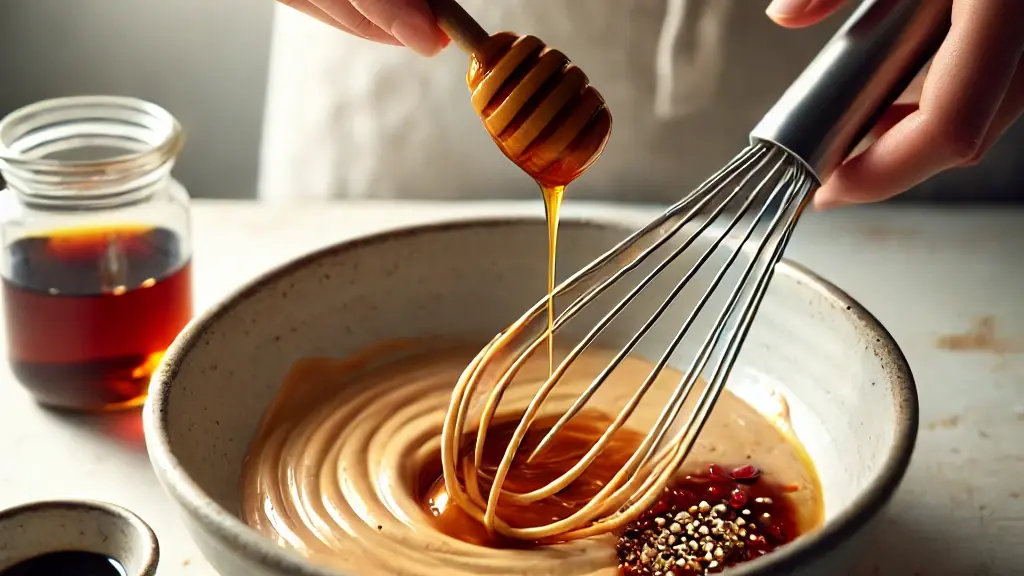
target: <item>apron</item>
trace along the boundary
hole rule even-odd
[[[748,132],[824,44],[848,13],[849,8],[820,25],[801,31],[785,30],[769,21],[763,12],[766,3],[738,0],[463,0],[464,7],[489,31],[507,30],[533,34],[564,53],[583,70],[606,100],[613,117],[613,132],[602,158],[568,189],[568,197],[672,203],[747,145]],[[276,200],[347,198],[483,199],[536,198],[538,186],[498,151],[471,107],[465,80],[468,58],[453,45],[431,60],[404,48],[379,45],[342,33],[281,5],[275,15],[259,184],[260,198]]]

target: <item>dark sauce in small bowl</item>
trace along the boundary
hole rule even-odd
[[[22,561],[8,568],[0,570],[0,576],[127,576],[126,570],[118,560],[102,554],[84,551],[58,551],[44,554]]]

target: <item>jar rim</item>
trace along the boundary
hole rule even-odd
[[[102,209],[142,200],[152,194],[169,174],[184,143],[184,133],[178,121],[165,109],[148,101],[126,96],[83,95],[43,100],[14,111],[0,121],[0,168],[8,188],[24,203],[55,208],[84,209]]]
[[[138,170],[148,164],[162,164],[169,158],[176,157],[184,143],[184,131],[176,118],[161,106],[138,98],[122,96],[92,95],[83,95],[46,99],[17,109],[0,120],[0,164],[19,170],[41,170],[52,173],[72,173],[85,170],[89,171],[100,170],[106,173]],[[86,160],[63,160],[31,157],[15,146],[30,132],[21,128],[33,122],[33,118],[41,117],[60,111],[86,110],[104,107],[108,109],[117,109],[152,120],[145,126],[156,134],[155,143],[144,149],[103,158]],[[82,117],[69,113],[72,118],[81,121]]]

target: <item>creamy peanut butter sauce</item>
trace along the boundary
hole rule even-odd
[[[319,563],[357,574],[426,575],[582,575],[609,576],[617,574],[613,535],[530,549],[496,548],[474,544],[454,536],[450,524],[442,531],[424,498],[444,508],[443,483],[426,483],[433,488],[425,491],[423,474],[439,469],[440,435],[453,384],[479,348],[470,346],[427,349],[418,344],[394,342],[348,359],[311,358],[298,361],[289,372],[250,446],[242,477],[242,519],[261,533]],[[817,477],[803,450],[775,425],[737,397],[725,391],[687,461],[694,466],[710,462],[732,467],[752,463],[764,469],[764,480],[791,485],[802,533],[815,527],[822,521],[822,499]],[[565,396],[549,399],[554,414],[605,366],[611,353],[595,349],[584,353],[566,374]],[[626,398],[652,367],[647,361],[629,357],[605,384],[612,392],[594,407],[616,412],[616,398]],[[518,378],[525,382],[542,380],[549,373],[548,354],[532,356]],[[669,391],[683,375],[666,369],[654,386]],[[652,421],[658,407],[641,405],[638,422]],[[508,410],[515,411],[527,397],[525,385],[518,401],[513,390]]]

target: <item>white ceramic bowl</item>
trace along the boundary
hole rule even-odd
[[[404,229],[340,244],[309,255],[262,276],[197,318],[175,341],[154,379],[145,414],[145,432],[152,462],[163,485],[180,506],[191,535],[210,562],[225,576],[338,576],[335,572],[313,565],[248,528],[238,517],[241,464],[249,441],[288,368],[296,359],[314,355],[344,356],[378,342],[401,337],[452,336],[485,342],[539,299],[546,279],[546,234],[541,219],[475,221]],[[743,397],[768,390],[783,395],[790,405],[793,427],[818,469],[824,492],[826,526],[767,556],[728,572],[733,575],[796,574],[839,574],[857,548],[854,537],[886,503],[904,475],[914,444],[918,421],[917,397],[911,373],[895,341],[869,313],[838,289],[798,266],[784,262],[779,268],[729,384]],[[632,231],[619,223],[567,222],[561,227],[559,270],[575,271]]]

